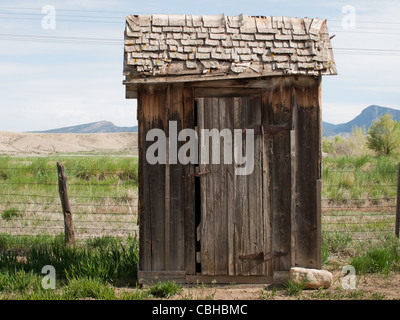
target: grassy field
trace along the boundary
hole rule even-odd
[[[323,230],[327,232],[349,232],[353,237],[362,238],[376,237],[383,234],[394,234],[396,204],[398,167],[399,158],[391,157],[375,157],[368,155],[357,156],[324,157],[323,166],[323,189],[322,194]]]
[[[392,200],[396,195],[398,163],[398,158],[386,157],[377,158],[371,156],[365,155],[366,156],[350,157],[346,156],[338,157],[328,157],[324,158],[323,169],[323,178],[324,188],[322,197],[333,201],[345,203],[350,199],[355,200],[359,204],[365,203],[369,201],[376,205]]]
[[[67,157],[2,157],[0,161],[0,299],[104,299],[109,300],[169,298],[178,299],[223,299],[228,296],[239,299],[380,299],[393,298],[389,288],[392,284],[398,286],[400,282],[392,283],[399,274],[400,249],[398,239],[394,237],[394,219],[398,158],[376,158],[371,156],[335,157],[325,157],[323,165],[323,248],[322,253],[324,269],[334,272],[338,280],[330,289],[309,293],[290,283],[278,288],[261,288],[246,291],[235,285],[223,289],[213,285],[184,288],[174,283],[157,283],[149,288],[136,288],[136,271],[138,259],[137,216],[137,158],[122,156],[89,156]],[[73,247],[65,247],[63,243],[63,222],[58,191],[56,161],[64,164],[68,178],[68,188],[73,214],[77,244]],[[342,289],[339,279],[344,276],[337,272],[346,264],[356,267],[358,288],[350,292]],[[56,271],[56,290],[44,289],[42,281],[44,276],[41,272],[44,265],[53,265]],[[386,293],[370,288],[372,282],[375,287],[386,286]]]
[[[334,282],[330,288],[313,291],[305,291],[301,285],[288,281],[281,286],[261,286],[248,288],[233,284],[221,287],[214,283],[206,285],[202,284],[187,287],[171,282],[158,282],[149,287],[141,288],[136,285],[136,276],[138,257],[138,239],[131,237],[122,238],[104,237],[86,240],[73,247],[64,247],[62,234],[57,236],[28,236],[22,239],[7,235],[0,235],[0,299],[41,300],[72,300],[81,299],[114,300],[173,299],[185,300],[210,299],[250,299],[254,300],[293,299],[378,300],[400,298],[396,293],[400,280],[400,246],[397,238],[388,237],[379,242],[370,243],[357,241],[338,233],[323,236],[323,268],[334,273]],[[356,289],[352,290],[344,290],[341,284],[342,275],[337,271],[346,265],[353,265],[357,273]],[[43,284],[45,273],[41,269],[48,264],[55,268],[55,289],[46,289]]]
[[[44,234],[55,235],[63,231],[63,220],[58,189],[58,180],[56,162],[60,162],[65,166],[68,177],[68,190],[71,208],[74,220],[75,230],[78,237],[85,237],[107,235],[124,235],[135,230],[137,215],[137,158],[122,156],[72,156],[68,157],[0,157],[0,211],[1,215],[0,232],[6,232],[10,234]]]

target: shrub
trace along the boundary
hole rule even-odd
[[[378,155],[390,155],[398,152],[400,144],[400,125],[398,121],[393,120],[391,114],[385,114],[378,120],[373,122],[368,132],[367,144],[368,148],[374,151]]]
[[[6,220],[10,220],[14,217],[16,217],[20,216],[20,214],[18,210],[14,208],[9,209],[5,210],[4,210],[1,216],[2,218]]]

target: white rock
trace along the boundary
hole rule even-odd
[[[296,267],[290,268],[290,279],[293,281],[305,281],[305,285],[304,289],[317,289],[321,287],[325,289],[330,287],[333,280],[333,277],[331,272],[325,270],[311,269]]]

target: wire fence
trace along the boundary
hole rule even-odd
[[[381,172],[373,178],[368,172],[352,170],[324,170],[322,198],[322,232],[348,234],[354,239],[378,239],[389,234],[395,234],[396,217],[397,181],[398,172],[392,171]],[[138,235],[138,214],[137,178],[134,174],[116,170],[108,170],[79,168],[65,169],[70,176],[68,187],[69,198],[73,219],[73,226],[76,238],[83,238],[106,236],[117,236]],[[57,169],[7,167],[0,169],[0,234],[20,236],[58,235],[64,233],[64,222],[58,186]]]
[[[106,236],[121,236],[136,235],[138,230],[137,221],[137,185],[136,176],[119,171],[81,168],[68,170],[67,167],[69,201],[73,218],[73,227],[76,239],[83,238]],[[64,230],[64,220],[59,191],[57,169],[22,167],[6,167],[0,169],[0,234],[19,236],[53,236],[62,234]]]
[[[380,239],[389,235],[394,235],[396,230],[397,189],[398,173],[397,171],[388,170],[376,172],[357,170],[334,170],[324,169],[323,177],[322,208],[322,231],[328,233],[335,233],[346,234],[355,240],[367,240]]]

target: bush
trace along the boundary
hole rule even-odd
[[[400,145],[400,125],[398,121],[393,120],[391,114],[385,114],[378,120],[373,122],[368,132],[367,144],[368,148],[374,151],[378,155],[385,155],[383,156],[394,154],[398,152]]]
[[[322,145],[323,152],[324,152],[331,156],[357,156],[368,155],[369,151],[366,145],[367,137],[365,131],[361,128],[356,127],[352,130],[352,134],[348,137],[336,136],[332,138],[323,138]]]
[[[1,216],[2,218],[6,220],[10,220],[14,217],[19,217],[21,215],[17,209],[13,208],[5,210],[4,210]]]

